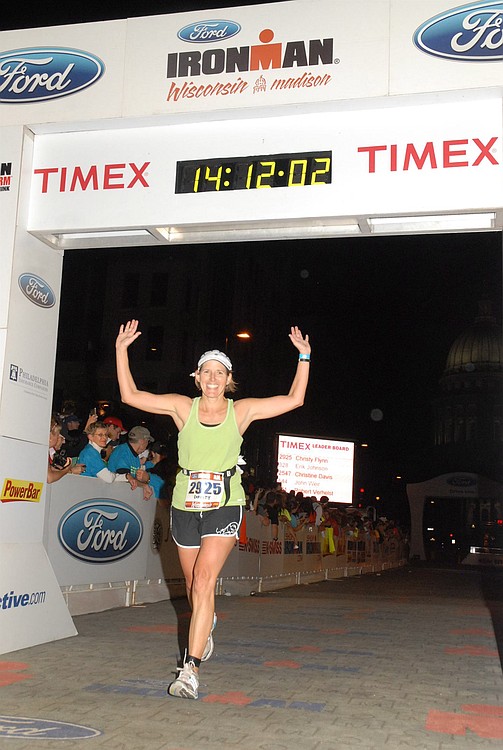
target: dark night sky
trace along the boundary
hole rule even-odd
[[[502,271],[501,235],[495,233],[479,233],[468,235],[435,235],[431,236],[321,240],[314,242],[277,242],[268,247],[254,242],[240,247],[240,251],[258,253],[281,253],[292,271],[291,322],[303,326],[311,335],[315,352],[310,414],[311,426],[322,433],[378,441],[387,445],[387,454],[395,458],[398,471],[402,454],[418,449],[430,440],[431,422],[428,403],[438,392],[438,384],[449,349],[455,338],[473,321],[478,309],[478,300],[487,295],[493,302],[494,313],[501,323]],[[143,3],[123,2],[117,4],[90,2],[75,4],[43,3],[28,13],[23,5],[11,3],[2,12],[0,30],[53,25],[263,3],[251,2],[192,2],[185,0],[164,3],[151,0]],[[382,409],[384,420],[375,423],[370,417],[371,409]],[[229,263],[236,248],[224,246],[218,252],[229,253]],[[263,284],[275,283],[265,277]]]
[[[28,12],[26,5],[12,2],[3,7],[0,20],[0,30],[7,30],[108,20],[201,10],[265,4],[262,0],[184,0],[144,0],[140,3],[133,0],[110,1],[96,0],[80,0],[75,3],[61,3],[55,0],[31,6]],[[270,2],[277,2],[282,0],[270,0]]]

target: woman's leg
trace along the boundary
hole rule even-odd
[[[189,654],[199,660],[203,654],[213,622],[215,590],[217,578],[226,560],[236,543],[236,536],[207,536],[202,538],[201,543],[192,571],[191,592],[192,614],[189,631]]]
[[[178,554],[181,567],[184,575],[187,595],[187,598],[192,609],[192,588],[193,574],[195,563],[199,554],[200,548],[198,547],[190,548],[177,546]]]

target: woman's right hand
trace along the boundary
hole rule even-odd
[[[138,320],[132,320],[120,326],[119,333],[116,340],[116,349],[126,349],[142,334],[138,329]]]

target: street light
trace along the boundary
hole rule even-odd
[[[234,337],[242,340],[246,339],[247,340],[251,339],[251,335],[249,332],[245,331],[241,331],[233,335],[232,338]],[[225,338],[225,349],[226,353],[228,350],[229,338],[228,334]]]

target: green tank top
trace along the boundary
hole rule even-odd
[[[235,417],[233,400],[228,399],[226,419],[220,424],[213,426],[205,426],[200,423],[198,414],[200,397],[195,397],[193,401],[189,417],[178,436],[178,460],[180,468],[192,472],[221,472],[234,468],[237,464],[242,443],[242,437],[239,432]],[[172,502],[173,507],[183,510],[197,511],[201,508],[187,508],[185,503],[189,484],[189,477],[180,470],[177,475]],[[230,496],[226,506],[239,506],[245,504],[244,492],[241,483],[240,472],[236,471],[230,480]],[[220,508],[226,503],[223,493],[220,499]]]

